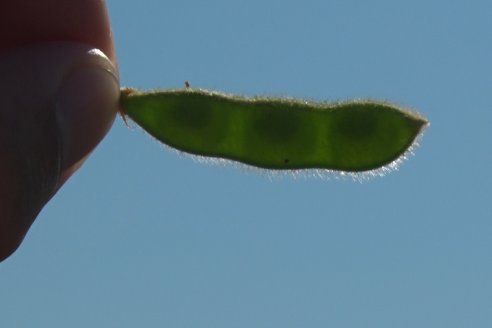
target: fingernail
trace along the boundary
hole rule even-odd
[[[58,93],[56,105],[56,115],[60,136],[62,149],[61,168],[65,170],[77,164],[87,156],[105,135],[111,127],[117,112],[120,91],[119,86],[117,72],[109,59],[100,50],[94,49],[87,52],[80,61],[76,63],[64,78]]]

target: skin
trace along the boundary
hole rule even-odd
[[[40,211],[72,174],[77,171],[110,128],[117,112],[117,76],[115,52],[105,1],[99,0],[45,0],[41,1],[23,0],[3,1],[0,13],[0,82],[2,102],[0,109],[0,262],[11,255],[19,246]],[[64,73],[74,65],[68,60],[58,59],[52,64],[50,49],[63,49],[55,53],[59,56],[66,53],[68,57],[86,48],[99,48],[109,59],[105,65],[115,67],[108,69],[116,81],[110,88],[111,92],[100,94],[91,89],[91,94],[96,94],[94,104],[102,104],[99,109],[97,105],[84,112],[78,112],[75,106],[71,113],[71,119],[59,119],[56,104],[70,104],[71,99],[51,100],[56,93],[50,81],[65,78]],[[80,83],[68,90],[73,94],[80,90],[82,96],[85,88],[94,88],[94,85]]]

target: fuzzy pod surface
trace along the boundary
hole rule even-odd
[[[241,97],[199,89],[184,88],[150,92],[140,92],[130,89],[122,89],[121,108],[123,116],[128,116],[151,135],[167,145],[182,151],[201,156],[223,158],[266,169],[281,170],[324,169],[346,172],[362,172],[378,169],[399,159],[412,145],[428,124],[427,120],[414,113],[385,102],[369,101],[352,101],[332,103],[320,103],[287,98]]]

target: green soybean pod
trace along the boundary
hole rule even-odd
[[[365,101],[354,101],[334,103],[321,103],[283,98],[250,98],[235,96],[199,89],[185,88],[142,93],[131,89],[122,89],[121,106],[122,114],[128,116],[150,134],[167,145],[182,151],[202,156],[223,158],[262,168],[277,170],[323,169],[350,172],[363,172],[381,168],[397,161],[414,143],[428,122],[423,117],[385,102]]]

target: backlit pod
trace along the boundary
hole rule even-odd
[[[379,168],[397,160],[414,142],[428,122],[420,116],[387,103],[370,101],[355,101],[330,104],[279,98],[249,98],[234,96],[198,89],[187,88],[143,93],[128,89],[122,91],[121,103],[122,111],[150,134],[165,144],[182,151],[203,156],[224,158],[263,168],[278,170],[325,169],[349,172],[360,172]]]

